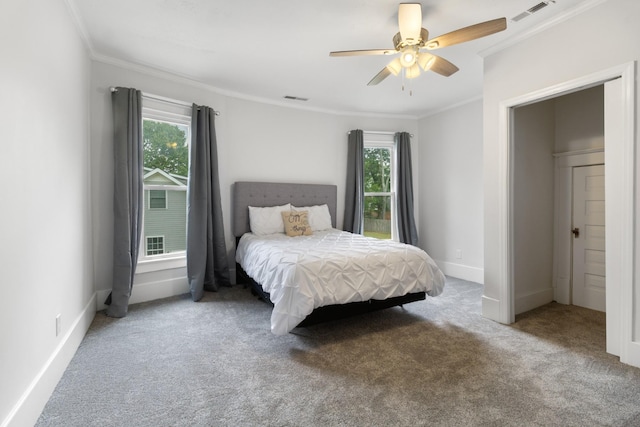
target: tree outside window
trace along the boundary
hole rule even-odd
[[[181,176],[187,176],[188,172],[188,145],[186,139],[186,131],[185,126],[181,126],[177,124],[145,119],[143,122],[143,135],[144,167],[152,169],[157,168],[169,174],[173,174]]]

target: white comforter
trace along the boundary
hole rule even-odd
[[[317,307],[373,299],[384,299],[424,290],[429,296],[437,296],[442,292],[445,281],[444,275],[426,252],[414,246],[371,238],[334,229],[316,232],[311,236],[287,237],[284,233],[258,237],[250,232],[241,237],[236,253],[236,260],[250,277],[262,285],[263,289],[269,293],[274,306],[271,318],[271,331],[276,335],[286,334],[294,328]]]

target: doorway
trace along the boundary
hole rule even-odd
[[[513,252],[512,282],[515,314],[526,312],[555,300],[563,304],[572,304],[576,300],[572,294],[572,265],[579,266],[578,258],[572,263],[572,251],[576,242],[579,248],[588,232],[592,244],[594,229],[582,227],[582,237],[576,238],[570,234],[575,222],[572,217],[574,194],[572,184],[578,185],[573,173],[579,168],[604,163],[604,86],[599,84],[592,87],[522,106],[513,107],[513,122],[512,199],[512,230]],[[596,275],[588,275],[586,289],[591,289],[597,279]],[[596,206],[590,200],[587,207],[592,211],[597,208],[603,209],[604,204]],[[584,292],[576,294],[578,305],[584,305],[581,301]],[[594,184],[593,179],[589,177],[590,189]],[[597,255],[589,251],[589,257]],[[604,214],[597,219],[604,220]],[[585,289],[584,283],[580,288]]]
[[[612,136],[606,150],[607,164],[605,181],[606,189],[606,266],[608,283],[616,285],[606,287],[607,320],[607,352],[620,356],[621,362],[640,367],[640,343],[634,333],[634,267],[635,209],[634,205],[635,183],[635,127],[635,64],[629,63],[499,103],[498,162],[498,173],[501,184],[498,188],[498,215],[497,220],[498,236],[496,257],[500,260],[495,279],[498,292],[498,300],[483,296],[483,314],[504,323],[514,323],[515,313],[513,279],[515,258],[513,221],[514,217],[513,201],[514,197],[513,178],[514,171],[513,156],[513,111],[516,107],[547,99],[606,82],[610,95],[605,91],[605,132]]]

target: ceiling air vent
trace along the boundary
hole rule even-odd
[[[555,0],[547,0],[539,3],[535,5],[523,12],[517,15],[512,18],[511,19],[512,22],[517,22],[533,14],[546,7],[551,3],[555,3]]]
[[[308,98],[299,97],[286,95],[286,96],[283,97],[286,99],[291,100],[304,101],[308,101]]]
[[[541,2],[527,10],[527,12],[531,13],[532,14],[547,6],[548,4],[548,2]]]

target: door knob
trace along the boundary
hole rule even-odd
[[[578,238],[580,234],[580,232],[579,228],[575,227],[577,228],[574,228],[570,231],[573,233],[574,237],[574,238]]]

